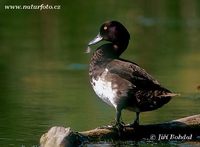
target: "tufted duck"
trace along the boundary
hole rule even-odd
[[[154,110],[162,106],[170,101],[171,97],[176,95],[160,85],[158,81],[156,80],[142,68],[137,65],[136,63],[120,58],[120,55],[124,52],[128,45],[130,37],[129,33],[125,27],[119,22],[115,21],[108,21],[103,24],[100,28],[100,32],[93,40],[89,42],[88,46],[93,45],[103,40],[110,42],[106,43],[97,48],[92,57],[90,63],[89,70],[90,82],[97,96],[109,105],[114,107],[116,110],[116,125],[123,126],[120,119],[122,110],[127,109],[136,112],[136,118],[134,122],[129,126],[135,126],[139,125],[139,113],[141,112]]]

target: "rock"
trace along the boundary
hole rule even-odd
[[[77,135],[75,135],[73,131],[69,127],[67,128],[56,126],[55,126],[51,128],[50,129],[47,133],[43,134],[40,140],[40,146],[43,147],[73,147],[77,145],[78,144],[77,140],[77,138],[78,140]]]

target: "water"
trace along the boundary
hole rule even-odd
[[[157,2],[130,0],[118,2],[111,0],[94,1],[90,0],[87,2],[79,0],[71,2],[54,2],[62,6],[60,10],[5,10],[2,6],[0,9],[0,76],[0,146],[23,146],[27,147],[38,146],[40,136],[51,127],[57,125],[69,127],[77,131],[81,131],[91,129],[114,121],[115,111],[96,97],[90,86],[88,78],[88,66],[90,55],[84,53],[88,43],[97,33],[100,24],[106,20],[114,19],[122,22],[127,28],[131,34],[131,38],[128,50],[121,57],[137,62],[156,78],[166,87],[176,92],[181,94],[164,107],[156,111],[143,113],[141,116],[141,123],[143,124],[163,122],[187,116],[200,113],[200,92],[197,87],[200,85],[200,28],[200,2],[193,0],[189,2],[183,1],[167,1]],[[128,123],[134,119],[135,115],[133,112],[123,111],[123,120]],[[152,145],[157,143],[137,142],[138,146]],[[165,142],[164,146],[178,145],[181,143],[175,142]],[[111,146],[118,145],[112,143],[100,143],[100,146]],[[13,4],[3,0],[0,5]],[[21,5],[26,3],[22,1],[17,3]],[[42,4],[34,1],[34,4]],[[129,146],[135,144],[133,141]]]

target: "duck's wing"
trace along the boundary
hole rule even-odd
[[[107,69],[113,77],[118,76],[120,81],[126,81],[130,84],[132,85],[125,89],[127,90],[122,91],[123,95],[127,95],[129,97],[134,99],[128,99],[130,100],[129,104],[131,108],[132,107],[134,103],[140,111],[147,111],[156,109],[167,103],[171,98],[171,96],[176,96],[167,89],[161,86],[157,80],[156,80],[142,68],[140,67],[136,64],[132,62],[126,60],[122,60],[116,59],[112,61],[107,65]]]
[[[156,80],[142,68],[138,66],[138,65],[133,62],[127,61],[128,60],[118,59],[114,59],[116,60],[112,60],[106,67],[110,73],[115,74],[116,74],[122,78],[127,80],[131,82],[134,85],[139,88],[144,89],[153,89],[160,86],[159,82]]]

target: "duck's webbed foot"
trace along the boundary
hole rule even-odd
[[[139,123],[135,121],[134,122],[130,124],[126,124],[125,127],[128,127],[135,128],[139,127]]]
[[[125,124],[122,122],[117,122],[116,120],[116,122],[112,129],[117,132],[118,136],[120,137],[124,136],[122,135],[124,130]]]
[[[114,128],[120,130],[118,129],[122,130],[124,127],[124,123],[122,122],[116,122],[114,126],[112,127]]]

